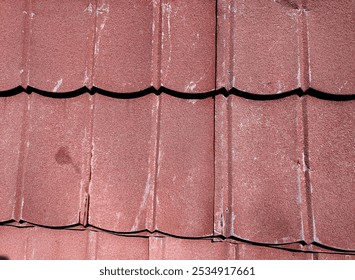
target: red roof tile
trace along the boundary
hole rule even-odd
[[[312,220],[314,241],[333,247],[345,249],[354,249],[355,233],[355,226],[354,215],[355,211],[354,164],[355,160],[354,147],[354,101],[342,102],[327,101],[311,98],[307,98],[308,123],[309,167],[309,185],[311,192],[311,199],[313,222]]]
[[[26,115],[28,95],[24,94],[20,94],[12,97],[4,97],[0,98],[0,129],[1,133],[0,148],[0,201],[1,208],[0,215],[0,222],[11,220],[15,218],[14,210],[15,210],[17,192],[20,188],[22,171],[21,165],[22,161],[21,155],[23,152],[23,148],[21,142],[23,135],[23,126]]]
[[[22,140],[24,147],[23,174],[21,188],[21,193],[17,198],[21,205],[21,212],[20,219],[37,224],[49,226],[64,226],[78,223],[81,208],[85,202],[85,187],[89,181],[90,135],[90,96],[84,95],[69,99],[53,99],[34,94],[29,97],[25,136]]]
[[[94,99],[93,145],[91,165],[92,169],[91,182],[89,190],[90,200],[89,223],[104,229],[127,232],[148,229],[152,229],[152,194],[150,190],[154,183],[156,138],[158,106],[159,98],[154,95],[149,95],[136,99],[115,99],[95,94]]]
[[[5,0],[0,3],[0,17],[1,21],[0,28],[1,39],[0,44],[0,86],[0,91],[8,90],[16,87],[22,85],[21,76],[23,72],[23,62],[24,58],[23,53],[24,43],[25,45],[23,34],[21,31],[24,29],[24,21],[26,8],[26,1],[24,0],[17,1],[16,5],[13,5],[13,1],[9,0]]]
[[[218,1],[218,16],[217,51],[218,70],[217,83],[218,87],[235,88],[246,92],[265,94],[280,93],[300,87],[300,62],[303,58],[299,57],[301,28],[299,10],[281,5],[272,1],[266,1],[261,5],[258,0],[242,1],[226,0],[228,1]]]
[[[295,96],[271,101],[255,101],[233,96],[226,97],[218,96],[216,100],[216,180],[216,190],[217,198],[215,212],[216,216],[215,229],[217,234],[230,235],[252,241],[275,244],[295,242],[303,240],[303,229],[300,205],[302,201],[300,190],[299,173],[297,162],[299,157],[297,123],[301,117],[298,113],[298,107],[299,97]]]
[[[0,45],[0,69],[3,74],[0,80],[0,91],[7,91],[22,85],[49,92],[68,92],[87,86],[95,86],[104,90],[121,93],[142,91],[153,86],[157,89],[161,86],[180,92],[191,93],[206,92],[225,87],[258,94],[278,94],[298,88],[305,90],[310,86],[314,89],[333,94],[353,94],[355,77],[353,59],[354,49],[352,39],[355,35],[352,20],[353,1],[269,1],[261,5],[258,0],[244,1],[227,0],[211,1],[196,0],[190,1],[171,1],[167,0],[145,1],[136,1],[133,5],[126,1],[62,1],[59,6],[56,1],[23,1],[15,7],[9,1],[1,2],[3,23],[0,29],[5,38]]]
[[[16,5],[4,0],[0,5],[0,31],[4,38],[0,43],[0,129],[2,133],[0,149],[0,246],[11,258],[142,259],[315,259],[346,258],[355,251],[354,192],[354,62],[354,31],[352,20],[353,1],[268,1],[262,5],[257,1],[220,0],[216,1],[104,1],[23,1]],[[126,237],[106,233],[101,230],[138,235]],[[43,227],[23,228],[8,227],[3,224],[27,226],[35,224]],[[214,97],[191,95],[207,92]],[[305,92],[288,92],[301,87]],[[224,242],[212,242],[205,237],[217,239]],[[11,240],[21,240],[11,248]]]
[[[59,4],[56,0],[48,1],[28,1],[27,20],[26,22],[29,29],[24,35],[28,37],[28,44],[23,55],[28,57],[22,75],[27,76],[27,81],[28,85],[42,90],[54,92],[62,92],[75,90],[85,85],[87,77],[86,68],[89,66],[87,61],[92,53],[88,48],[91,38],[91,24],[92,20],[90,14],[85,11],[88,1],[77,1],[73,2],[69,0],[63,1]]]
[[[310,65],[309,74],[311,87],[324,92],[340,94],[354,94],[355,84],[354,56],[355,54],[354,40],[355,36],[354,21],[354,13],[355,5],[354,1],[349,0],[335,1],[329,0],[323,1],[309,0],[307,6],[307,17],[309,49],[309,59]]]
[[[315,259],[355,259],[355,255],[346,254],[312,253],[291,251],[269,247],[252,245],[244,243],[231,243],[226,241],[216,242],[207,239],[195,240],[184,239],[160,236],[152,236],[148,238],[130,236],[132,237],[114,235],[109,233],[86,230],[55,230],[37,227],[23,228],[19,228],[2,226],[0,229],[0,257],[14,260],[23,259],[144,259],[166,260],[181,259],[198,259],[206,260],[210,259],[231,260],[238,259],[243,260],[264,259],[297,260],[306,259],[310,260]]]
[[[112,91],[127,92],[138,91],[149,87],[151,84],[152,62],[153,36],[152,24],[154,19],[153,14],[153,6],[152,1],[135,1],[134,5],[131,1],[109,1],[99,0],[96,6],[89,4],[89,12],[93,14],[96,18],[95,37],[95,42],[93,55],[94,63],[93,75],[94,85],[103,89]]]

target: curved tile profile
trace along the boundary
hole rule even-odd
[[[245,243],[232,243],[228,241],[221,241],[215,242],[209,239],[195,240],[152,235],[147,238],[131,237],[115,235],[104,232],[99,232],[88,230],[60,230],[36,227],[22,228],[3,226],[0,229],[0,257],[4,259],[17,260],[29,259],[34,260],[76,260],[96,260],[149,260],[264,260],[316,260],[320,259],[329,260],[355,260],[355,255],[348,254],[314,253],[278,249],[266,246],[257,246]]]
[[[24,93],[11,97],[0,98],[0,129],[1,133],[0,142],[0,206],[0,222],[3,222],[15,219],[15,211],[16,199],[18,188],[19,178],[21,174],[21,166],[23,153],[22,148],[23,127],[26,114],[28,95]]]
[[[215,50],[216,18],[216,6],[215,1],[195,0],[181,1],[161,0],[161,16],[162,14],[161,31],[161,85],[176,91],[196,93],[212,91],[215,87],[215,59],[216,55]]]
[[[355,77],[353,57],[354,51],[352,39],[355,31],[352,27],[354,4],[352,0],[336,1],[267,1],[261,5],[257,0],[182,1],[164,0],[130,2],[121,0],[116,1],[98,0],[63,1],[23,0],[14,6],[7,0],[1,3],[1,16],[4,20],[0,30],[4,37],[0,44],[0,69],[2,74],[0,78],[0,92],[8,91],[19,86],[35,88],[40,91],[58,93],[75,91],[86,87],[91,90],[93,86],[112,93],[134,93],[146,90],[153,86],[157,91],[162,87],[181,93],[204,93],[224,88],[228,91],[232,88],[259,95],[281,94],[299,88],[305,91],[310,87],[319,91],[336,95],[353,95],[355,91]]]
[[[158,230],[181,236],[203,236],[212,234],[213,204],[213,99],[187,101],[163,94],[159,96],[151,95],[136,99],[119,100],[99,95],[95,96],[92,161],[92,173],[89,193],[90,197],[89,224],[97,227],[119,232],[132,232],[146,230]]]
[[[28,9],[26,12],[29,18],[28,23],[28,32],[24,35],[28,37],[28,51],[23,55],[27,57],[27,69],[28,81],[27,85],[46,91],[55,92],[63,92],[72,91],[87,85],[88,76],[87,67],[88,51],[91,56],[93,53],[89,49],[91,40],[93,18],[88,9],[88,5],[90,1],[75,1],[65,0],[60,2],[53,0],[44,1],[42,0],[36,0],[32,1],[28,1]]]
[[[23,65],[24,38],[23,33],[25,26],[25,20],[26,14],[24,13],[26,5],[26,1],[24,0],[17,1],[15,6],[11,0],[10,0],[0,1],[0,16],[1,20],[0,29],[1,38],[0,45],[0,92],[9,90],[22,84],[21,76],[24,72]]]
[[[292,8],[281,5],[275,1],[266,1],[262,4],[258,1],[227,0],[228,1],[218,1],[217,58],[217,88],[223,87],[229,90],[233,87],[239,90],[259,94],[273,94],[286,92],[301,86],[300,82],[301,60],[299,49],[299,38],[300,28],[298,11]]]
[[[303,225],[301,211],[302,200],[300,167],[297,163],[300,156],[298,145],[298,127],[297,123],[301,118],[297,109],[299,97],[293,96],[283,99],[268,101],[260,101],[248,100],[234,96],[224,97],[219,95],[216,100],[216,140],[215,144],[216,172],[215,213],[215,235],[221,234],[225,236],[233,236],[254,242],[274,244],[298,242],[304,240]]]
[[[129,1],[123,0],[115,1],[99,0],[95,11],[96,15],[96,25],[94,50],[93,54],[94,58],[93,81],[94,85],[105,90],[116,92],[134,92],[146,89],[151,86],[152,72],[152,66],[153,10],[153,5],[152,1]]]
[[[355,2],[351,0],[335,1],[329,0],[323,1],[309,0],[306,7],[309,11],[307,16],[309,44],[310,78],[310,84],[312,88],[329,93],[346,95],[355,93],[355,35],[354,22]]]
[[[28,104],[26,124],[26,132],[22,139],[25,147],[23,165],[23,173],[21,177],[21,193],[17,200],[21,207],[19,219],[32,223],[48,226],[66,226],[80,223],[80,216],[85,199],[85,188],[88,184],[89,178],[90,132],[91,128],[90,117],[90,95],[84,95],[69,99],[52,99],[35,94],[31,94]]]
[[[180,99],[162,94],[160,107],[159,141],[157,155],[155,215],[155,229],[168,233],[181,236],[205,236],[213,234],[213,209],[214,187],[214,157],[213,153],[214,147],[214,103],[212,98],[200,100],[188,100]]]
[[[309,160],[309,175],[313,213],[313,229],[314,241],[327,246],[347,250],[355,250],[355,224],[354,220],[355,206],[355,192],[354,183],[355,175],[354,132],[355,115],[354,112],[355,101],[342,102],[326,101],[309,97],[307,100],[308,124]]]
[[[91,179],[89,191],[90,198],[89,219],[89,224],[105,229],[121,232],[126,232],[151,229],[153,217],[153,194],[155,179],[155,162],[157,139],[158,97],[152,94],[136,99],[115,99],[100,95],[94,95],[93,143],[91,165]]]

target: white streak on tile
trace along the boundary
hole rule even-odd
[[[61,85],[62,85],[63,79],[61,78],[62,79],[58,80],[55,86],[52,91],[55,92],[57,92]]]

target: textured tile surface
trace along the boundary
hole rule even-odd
[[[21,140],[26,142],[23,163],[24,167],[21,188],[21,193],[18,199],[21,204],[21,212],[20,219],[34,223],[49,226],[64,226],[79,223],[79,217],[82,205],[85,201],[84,187],[88,184],[89,176],[90,134],[90,104],[89,95],[82,95],[78,97],[67,99],[54,99],[32,94],[28,102],[26,126],[26,136]]]
[[[158,97],[151,95],[136,99],[121,100],[103,96],[95,95],[94,110],[92,165],[92,174],[89,192],[90,196],[89,223],[104,229],[129,232],[139,230],[150,229],[153,216],[152,210],[153,198],[150,189],[154,187],[156,133],[157,129],[157,106]]]
[[[136,99],[121,100],[95,95],[93,139],[92,178],[90,186],[90,208],[89,223],[98,227],[116,231],[160,230],[178,235],[196,236],[211,235],[213,227],[212,221],[213,213],[213,120],[213,100],[183,100],[163,94],[159,96],[151,95]]]
[[[0,18],[1,19],[0,30],[1,37],[0,44],[0,91],[10,90],[22,84],[21,77],[21,73],[23,73],[23,62],[24,35],[23,33],[25,26],[24,20],[26,16],[24,12],[26,5],[26,0],[18,1],[16,5],[12,5],[14,1],[8,0],[0,2]]]
[[[262,246],[256,246],[244,243],[214,242],[210,240],[192,240],[169,237],[161,237],[151,236],[147,238],[119,236],[103,232],[98,232],[87,230],[55,230],[37,227],[27,228],[18,228],[4,226],[0,228],[0,257],[15,260],[30,259],[30,260],[53,259],[96,259],[100,260],[113,259],[119,260],[124,259],[144,260],[148,259],[155,260],[172,260],[176,259],[197,260],[253,260],[257,259],[296,260],[328,259],[339,260],[345,259],[349,260],[354,259],[354,255],[344,254],[311,253],[299,252],[294,252],[286,250]]]
[[[217,86],[229,89],[233,87],[243,91],[254,93],[267,94],[281,93],[299,87],[299,73],[300,69],[299,56],[298,27],[299,22],[297,11],[279,4],[278,1],[266,1],[262,4],[258,1],[226,0],[228,1],[218,1],[218,32],[217,49],[218,67]]]
[[[355,18],[354,14],[355,8],[355,2],[350,0],[336,1],[327,0],[323,1],[310,0],[307,4],[308,11],[307,16],[309,48],[310,73],[310,78],[311,86],[318,90],[330,93],[341,94],[354,94],[355,90],[355,67],[353,58],[355,54],[355,31],[354,27]]]
[[[18,187],[21,181],[21,169],[23,149],[21,140],[23,136],[23,128],[25,120],[27,107],[27,102],[28,98],[27,94],[23,93],[12,97],[6,97],[0,98],[0,130],[1,132],[0,145],[0,221],[2,222],[14,219],[15,217],[16,198]]]
[[[161,0],[162,6],[161,11],[162,15],[161,30],[161,82],[163,86],[182,92],[203,92],[213,90],[215,86],[215,54],[216,10],[216,5],[215,1],[194,0],[190,1],[179,1]]]
[[[228,97],[218,96],[216,100],[216,183],[215,222],[215,233],[227,236],[236,236],[251,241],[270,243],[288,243],[302,240],[302,225],[300,213],[300,194],[297,167],[298,154],[297,147],[297,103],[299,98],[295,96],[273,101],[255,101],[233,96]]]
[[[9,0],[0,1],[0,188],[0,249],[8,251],[16,258],[142,259],[249,259],[312,259],[351,258],[347,254],[355,251],[354,132],[354,1],[299,1],[269,0],[262,4],[256,0],[191,0],[118,1],[98,0],[60,1],[24,0],[15,5]],[[233,237],[226,242],[213,242],[200,238],[221,236]],[[135,232],[139,237],[106,234],[100,230],[123,234]],[[42,227],[23,229],[7,227],[3,224],[23,227],[35,224]],[[200,99],[196,94],[206,92],[216,96]],[[264,246],[250,246],[243,241]],[[19,243],[10,247],[17,237]]]
[[[228,90],[233,87],[246,92],[260,94],[279,94],[301,87],[304,91],[309,87],[332,94],[353,94],[354,90],[354,35],[354,1],[349,0],[335,1],[293,1],[269,0],[261,5],[259,1],[230,0],[208,1],[201,0],[185,1],[162,0],[148,1],[117,1],[97,0],[63,1],[59,4],[53,0],[19,1],[19,5],[12,5],[9,0],[0,2],[3,40],[0,45],[0,69],[3,73],[0,78],[0,91],[6,91],[21,85],[25,88],[29,86],[49,92],[64,92],[94,86],[117,93],[138,92],[153,86],[157,89],[162,86],[184,93],[200,93],[224,87]]]
[[[27,22],[29,31],[24,35],[28,36],[28,52],[23,55],[27,55],[27,69],[28,85],[42,90],[54,92],[63,92],[75,90],[84,86],[86,81],[86,60],[88,59],[87,48],[91,38],[90,35],[91,17],[87,10],[88,1],[75,1],[65,0],[60,2],[53,0],[46,1],[40,0],[28,1],[28,7],[27,16],[29,19]]]
[[[95,42],[93,54],[94,58],[94,85],[107,90],[119,92],[132,92],[142,90],[149,87],[151,83],[152,70],[153,6],[152,1],[128,1],[124,0],[114,1],[99,0],[95,11],[95,6],[91,6],[90,12],[96,14]]]
[[[355,233],[355,222],[354,218],[355,208],[355,190],[354,186],[355,162],[355,149],[354,134],[355,112],[354,101],[342,102],[326,101],[313,98],[307,100],[308,121],[309,163],[309,182],[312,195],[311,199],[313,215],[313,221],[312,221],[314,240],[322,244],[327,244],[328,246],[346,249],[354,249]]]

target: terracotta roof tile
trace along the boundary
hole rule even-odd
[[[355,38],[354,19],[355,2],[350,0],[336,1],[327,0],[321,2],[314,0],[309,0],[307,6],[307,19],[308,29],[310,72],[310,83],[311,87],[324,92],[339,94],[354,94],[355,90],[355,67],[353,58],[355,54]]]
[[[84,189],[89,181],[90,133],[90,95],[83,95],[69,99],[53,99],[34,94],[28,100],[28,105],[25,135],[22,139],[24,147],[23,162],[23,170],[20,195],[16,198],[20,209],[20,216],[15,218],[38,224],[49,226],[64,226],[78,223],[81,208],[85,201],[85,194]]]
[[[115,99],[99,95],[94,95],[94,110],[93,133],[92,168],[91,182],[89,190],[90,200],[89,223],[101,228],[116,231],[123,231],[127,232],[148,229],[152,229],[152,194],[149,190],[154,183],[156,138],[158,106],[158,97],[154,95],[149,95],[136,99]]]
[[[355,196],[354,181],[355,163],[354,144],[354,101],[342,102],[326,101],[308,97],[307,102],[308,119],[309,171],[309,181],[311,193],[311,198],[313,221],[312,221],[314,240],[322,244],[343,249],[354,249],[355,231],[355,223],[353,218],[355,211]]]
[[[354,54],[353,1],[298,1],[271,0],[262,5],[257,0],[179,1],[162,0],[148,1],[64,1],[22,0],[16,6],[7,0],[0,3],[0,31],[4,38],[0,43],[0,143],[0,249],[8,252],[10,258],[145,259],[310,259],[353,258],[355,240],[354,156]],[[36,224],[41,227],[20,228]],[[131,234],[127,238],[115,234]],[[12,240],[20,240],[11,248]]]
[[[293,260],[332,259],[338,260],[345,259],[355,259],[355,255],[351,254],[339,254],[299,252],[274,248],[265,246],[257,246],[245,243],[215,242],[205,239],[197,240],[193,240],[159,236],[152,236],[148,238],[129,236],[120,236],[107,233],[87,230],[55,230],[38,227],[20,228],[2,226],[0,229],[0,257],[15,260],[30,259],[136,259],[168,260],[181,259],[195,259],[199,260],[218,259],[222,260],[227,259],[231,260],[238,259],[242,260],[265,259]]]
[[[28,38],[28,42],[23,55],[27,57],[24,71],[21,75],[28,76],[27,81],[28,85],[42,90],[54,92],[63,92],[75,90],[86,85],[86,72],[88,56],[88,45],[91,39],[91,32],[90,24],[92,20],[90,14],[84,10],[87,8],[87,1],[77,1],[73,2],[69,0],[62,1],[59,6],[57,0],[43,1],[28,1],[27,19],[27,25],[28,31],[24,33]]]
[[[253,241],[273,244],[295,242],[303,240],[301,209],[300,205],[302,201],[300,190],[299,168],[297,164],[299,156],[297,122],[301,117],[298,113],[298,107],[299,97],[295,96],[271,101],[254,101],[231,95],[227,98],[219,95],[216,100],[216,184],[216,193],[215,226],[216,234],[230,235]]]
[[[8,1],[2,1],[2,16],[4,24],[0,27],[4,38],[0,46],[1,53],[0,68],[3,74],[0,80],[0,91],[7,91],[21,85],[25,88],[29,86],[47,92],[66,92],[93,86],[116,93],[138,92],[154,86],[157,90],[162,86],[178,92],[189,93],[200,93],[222,88],[229,90],[233,87],[239,90],[262,95],[283,93],[298,88],[305,90],[309,87],[328,93],[344,95],[353,94],[355,75],[353,62],[354,44],[351,38],[355,37],[352,21],[353,1],[269,1],[261,5],[258,0],[244,1],[229,0],[209,1],[198,0],[188,1],[138,1],[133,5],[128,1],[81,0],[74,3],[67,0],[58,5],[55,0],[47,1],[22,1],[15,7]]]
[[[106,90],[122,92],[130,92],[142,90],[151,86],[152,67],[153,31],[152,25],[154,20],[153,13],[153,6],[152,1],[135,1],[134,5],[131,1],[101,1],[98,2],[96,7],[90,3],[90,12],[96,17],[95,38],[95,42],[93,56],[94,61],[93,78],[94,85]]]
[[[16,193],[21,180],[21,157],[22,147],[21,142],[23,135],[23,129],[22,129],[26,115],[28,95],[23,93],[12,97],[4,97],[0,98],[0,129],[1,133],[0,158],[0,203],[1,207],[0,216],[0,222],[11,220],[15,218],[14,214],[16,202]]]
[[[213,192],[214,188],[213,179],[213,99],[187,101],[163,94],[160,96],[150,95],[137,99],[119,100],[97,95],[95,97],[92,162],[92,179],[89,192],[90,198],[90,208],[89,223],[99,227],[111,230],[124,232],[144,230],[159,230],[179,235],[195,236],[212,235],[213,203]],[[180,208],[180,214],[176,217],[176,207]],[[195,135],[205,135],[203,139]],[[130,201],[129,205],[121,202]]]
[[[22,65],[23,61],[23,57],[24,39],[22,31],[24,27],[24,23],[25,13],[22,12],[26,10],[26,0],[18,1],[16,5],[10,5],[14,2],[10,0],[5,0],[0,3],[0,19],[1,17],[0,31],[1,35],[0,50],[1,57],[0,58],[0,91],[8,90],[16,87],[22,85],[21,74],[24,70]]]
[[[279,4],[274,1],[267,1],[261,5],[258,0],[246,1],[230,1],[219,1],[218,8],[218,43],[217,47],[218,71],[217,81],[218,87],[224,87],[228,89],[233,87],[246,92],[265,94],[274,94],[292,90],[300,86],[300,60],[304,58],[299,57],[301,27],[300,22],[299,11]]]

